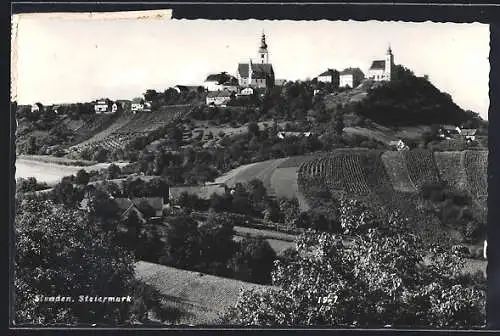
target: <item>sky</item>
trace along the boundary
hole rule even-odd
[[[152,19],[132,20],[91,20],[26,17],[19,21],[17,33],[17,101],[21,104],[32,104],[39,101],[45,104],[91,101],[99,98],[130,99],[140,96],[148,89],[164,90],[175,85],[201,85],[208,74],[224,71],[235,75],[238,63],[257,58],[261,35],[265,31],[269,52],[269,62],[273,64],[276,78],[291,80],[313,78],[330,67],[340,70],[350,66],[361,68],[366,74],[372,60],[383,59],[389,43],[393,51],[395,63],[404,65],[419,75],[427,74],[432,83],[440,90],[449,93],[460,107],[478,112],[486,120],[489,106],[488,90],[489,74],[489,26],[484,24],[384,22],[374,21],[322,21],[196,20],[156,20]]]

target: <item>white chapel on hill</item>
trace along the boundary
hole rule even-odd
[[[368,78],[377,81],[388,81],[392,80],[393,76],[394,63],[394,59],[391,48],[389,45],[384,60],[374,60],[371,65],[370,69],[368,71]]]

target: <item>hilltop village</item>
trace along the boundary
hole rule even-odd
[[[283,86],[287,81],[283,79],[276,79],[273,66],[269,59],[269,51],[264,32],[261,38],[257,59],[250,58],[248,62],[238,64],[235,76],[225,72],[209,74],[201,85],[177,85],[172,88],[179,93],[192,91],[208,93],[206,97],[206,105],[223,106],[232,99],[241,96],[251,96],[255,91],[262,92],[277,86]],[[316,77],[315,81],[322,83],[328,83],[338,88],[353,88],[359,86],[366,78],[375,81],[389,81],[393,78],[394,64],[394,59],[391,48],[389,47],[383,60],[374,60],[371,65],[366,76],[360,68],[347,68],[339,72],[334,69],[328,69]],[[134,112],[141,111],[150,111],[152,101],[139,98],[133,100],[119,100],[113,101],[107,98],[94,101],[93,106],[96,113],[114,113],[120,110],[128,109]],[[38,111],[43,106],[39,103],[31,105],[32,112]],[[61,105],[45,106],[57,112]],[[315,93],[319,93],[318,89]]]
[[[204,325],[382,327],[418,326],[471,328],[485,324],[485,292],[488,142],[488,124],[478,113],[460,108],[450,95],[437,89],[426,76],[416,76],[411,69],[396,63],[390,45],[381,59],[370,60],[366,75],[360,68],[326,69],[310,80],[280,80],[274,69],[265,34],[261,34],[256,57],[244,58],[233,69],[201,77],[199,85],[177,85],[164,90],[146,89],[141,98],[117,100],[102,98],[91,102],[51,105],[11,105],[16,116],[15,147],[19,172],[24,164],[35,174],[16,179],[16,295],[18,324],[40,321],[47,324],[110,324],[161,326],[169,324]],[[132,304],[116,309],[114,305],[59,305],[55,307],[33,305],[34,296],[82,295],[133,297]],[[48,182],[45,176],[51,173],[58,179]]]

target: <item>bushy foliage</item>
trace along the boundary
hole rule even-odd
[[[276,254],[272,248],[266,240],[254,238],[245,238],[239,243],[235,253],[230,262],[230,267],[233,273],[233,277],[240,280],[253,282],[263,284],[269,284],[271,281],[271,272],[273,268],[273,263],[276,258]]]
[[[451,96],[440,91],[430,83],[427,79],[408,74],[400,77],[384,85],[379,86],[370,91],[366,99],[356,105],[356,111],[360,114],[382,124],[391,126],[410,125],[453,124],[457,125],[467,120],[468,117],[466,113],[452,101]]]
[[[15,297],[16,319],[17,323],[39,323],[43,324],[104,322],[109,324],[124,323],[127,319],[127,305],[102,305],[78,303],[47,304],[34,302],[36,295],[55,296],[59,295],[77,297],[83,294],[91,296],[126,296],[130,294],[130,283],[133,278],[133,258],[131,254],[113,244],[112,238],[96,226],[89,215],[83,211],[75,209],[71,210],[51,202],[26,201],[17,211],[16,216]]]
[[[31,177],[27,178],[17,178],[16,181],[16,193],[21,193],[38,191],[40,190],[47,189],[50,187],[44,182],[38,182],[35,177]]]
[[[483,325],[485,321],[485,291],[468,277],[460,276],[459,271],[464,260],[447,250],[435,249],[428,256],[416,237],[397,230],[392,232],[370,229],[364,233],[357,235],[347,245],[342,236],[309,231],[300,236],[296,242],[298,260],[278,260],[272,275],[276,289],[262,290],[247,290],[242,292],[236,305],[228,314],[227,320],[235,325],[280,326],[341,326],[345,327],[404,326],[414,326],[464,328]]]
[[[438,218],[442,226],[457,230],[463,235],[465,242],[472,243],[476,243],[483,240],[486,232],[486,223],[482,217],[481,211],[477,207],[470,194],[454,190],[445,184],[441,183],[424,184],[421,189],[421,194],[424,200],[428,201],[427,206],[427,211]]]

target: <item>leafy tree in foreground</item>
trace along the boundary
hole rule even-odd
[[[485,291],[477,286],[471,278],[460,274],[463,261],[459,256],[447,250],[435,248],[430,253],[423,249],[415,236],[385,230],[370,229],[358,235],[348,244],[344,236],[308,231],[299,237],[296,243],[298,257],[276,261],[273,273],[273,284],[276,288],[264,290],[246,290],[241,292],[237,304],[226,316],[226,323],[241,325],[289,326],[313,325],[342,326],[421,326],[463,328],[483,325],[485,321]]]
[[[62,323],[124,323],[127,319],[127,304],[53,303],[35,303],[36,296],[70,296],[76,298],[80,295],[97,296],[128,296],[131,292],[130,284],[134,275],[132,255],[114,245],[109,237],[95,226],[84,211],[71,209],[49,202],[25,201],[16,213],[15,302],[16,323],[27,323],[47,324]]]

